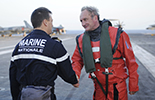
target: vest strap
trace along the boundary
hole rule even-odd
[[[122,55],[121,57],[116,57],[112,59],[114,60],[123,59]]]
[[[104,94],[107,95],[106,91],[104,89],[96,76],[93,72],[91,73],[90,74],[92,79],[96,79],[96,80]]]
[[[96,58],[98,59],[94,59],[95,64],[96,63],[100,63],[100,58]],[[123,59],[122,55],[121,57],[116,57],[112,59],[114,60]]]
[[[113,55],[112,54],[112,50],[110,38],[108,28],[109,27],[108,22],[106,22],[102,24],[102,28],[100,40],[100,54],[101,58],[100,59],[100,64],[102,68],[107,68],[112,66]],[[92,48],[89,34],[87,31],[85,31],[82,42],[83,54],[83,60],[85,67],[86,72],[88,73],[96,71],[95,64],[93,56]]]
[[[100,56],[101,56],[100,60],[100,64],[102,68],[107,68],[112,66],[113,55],[112,54],[112,48],[110,39],[108,27],[109,27],[108,22],[106,22],[102,24],[102,28],[100,40]]]
[[[123,31],[122,32],[122,28],[118,28],[116,38],[115,44],[112,50],[112,54],[114,54],[118,46],[118,42],[119,42],[120,35]]]
[[[89,73],[96,71],[95,64],[94,60],[93,55],[91,44],[90,37],[88,33],[89,32],[85,32],[83,38],[83,39],[82,43],[83,41],[82,46],[83,50],[82,48],[83,52],[83,60],[85,67],[86,72]]]

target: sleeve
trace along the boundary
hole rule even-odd
[[[138,64],[136,62],[135,56],[133,52],[132,46],[130,42],[129,35],[128,37],[127,33],[123,32],[121,35],[119,43],[120,42],[124,45],[120,45],[121,51],[123,51],[122,54],[125,59],[127,68],[128,68],[129,78],[129,91],[138,91],[139,89],[138,82],[138,78],[139,76],[137,72],[138,66]]]
[[[13,100],[17,100],[18,97],[20,92],[20,87],[19,89],[20,85],[16,79],[16,76],[17,68],[14,62],[14,61],[11,60],[9,71],[10,87],[12,98]],[[15,55],[16,49],[15,49],[12,55],[12,57]]]
[[[77,45],[76,47],[72,57],[72,65],[73,69],[80,80],[81,69],[82,70],[84,64],[83,61],[82,56],[81,58]]]
[[[72,68],[71,64],[70,57],[66,50],[61,43],[59,43],[55,46],[57,47],[55,48],[57,53],[56,54],[57,57],[56,58],[58,69],[58,75],[65,81],[69,83],[74,84],[78,83],[78,81],[75,73]]]

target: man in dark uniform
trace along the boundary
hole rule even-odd
[[[51,10],[50,12],[47,8],[41,7],[33,11],[31,17],[31,21],[34,28],[34,30],[30,33],[17,44],[12,54],[11,62],[9,71],[10,83],[10,87],[13,100],[56,100],[56,98],[54,92],[54,85],[55,85],[54,81],[57,77],[58,74],[64,81],[65,81],[71,84],[75,87],[79,87],[79,84],[74,71],[73,71],[69,57],[69,55],[61,43],[52,39],[49,35],[51,33],[53,25],[52,24],[53,20],[51,14]]]

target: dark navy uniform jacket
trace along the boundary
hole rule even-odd
[[[75,73],[72,69],[70,60],[69,55],[61,43],[52,39],[48,34],[43,31],[39,30],[34,30],[27,36],[18,43],[15,48],[12,55],[10,69],[9,68],[10,80],[11,93],[13,97],[13,98],[17,98],[20,92],[20,87],[21,85],[25,86],[27,85],[44,86],[51,85],[49,86],[54,86],[54,81],[57,77],[58,74],[64,81],[65,81],[72,84],[76,84],[77,83],[77,79]]]

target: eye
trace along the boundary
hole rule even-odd
[[[85,18],[81,20],[80,21],[80,22],[87,21],[89,19]]]
[[[87,18],[84,18],[84,21],[87,21]]]

